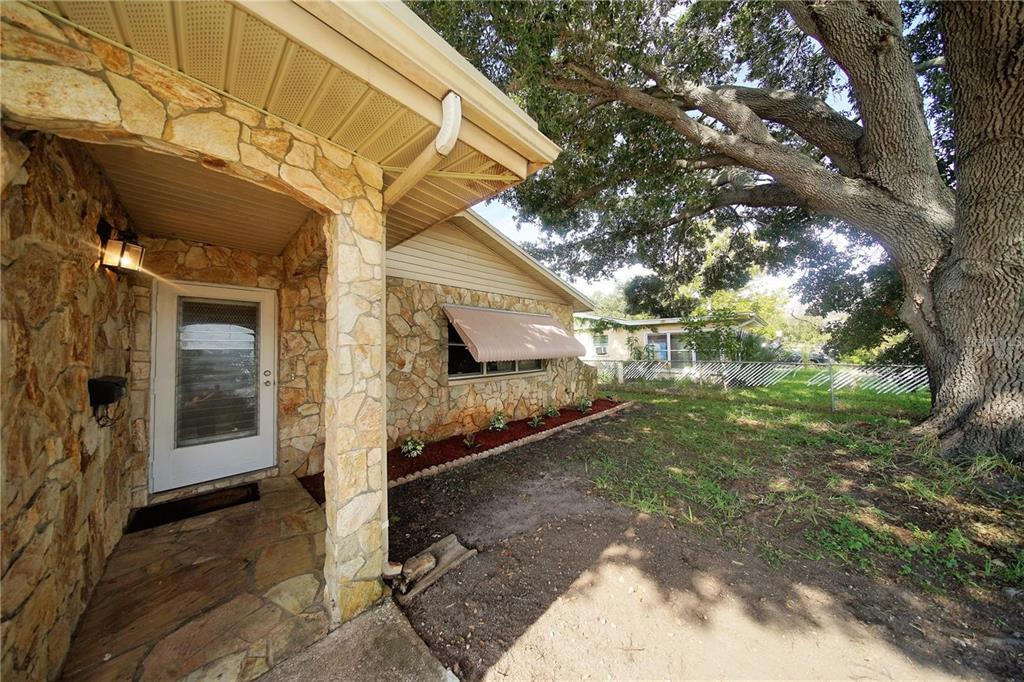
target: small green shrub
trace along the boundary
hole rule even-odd
[[[529,420],[528,425],[532,428],[538,428],[544,424],[544,419],[540,415],[536,415]]]
[[[401,452],[405,457],[414,458],[422,454],[425,444],[422,440],[414,437],[407,437],[401,444]]]
[[[506,416],[503,412],[499,412],[491,417],[489,424],[489,430],[494,431],[505,431],[508,427],[508,421]]]
[[[472,449],[479,446],[479,443],[476,437],[476,433],[474,432],[466,435],[462,440],[464,446],[468,449]]]
[[[592,408],[593,404],[593,400],[588,397],[581,397],[576,403],[575,407],[579,412],[584,413],[589,412]]]
[[[561,415],[557,407],[552,405],[548,406],[544,413],[544,416],[550,418],[555,418]]]

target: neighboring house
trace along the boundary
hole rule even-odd
[[[596,374],[577,359],[585,350],[571,335],[572,314],[592,304],[467,209],[551,163],[559,151],[524,113],[400,3],[161,2],[3,3],[2,261],[3,265],[3,676],[39,678],[58,671],[79,617],[132,508],[260,477],[326,472],[326,599],[334,625],[349,619],[382,595],[381,571],[388,558],[386,450],[408,435],[436,438],[482,427],[497,410],[521,418],[592,393]]]
[[[606,317],[591,313],[584,312],[574,315],[574,333],[585,349],[584,358],[589,361],[608,360],[622,361],[631,360],[631,345],[645,350],[648,358],[670,362],[672,367],[680,367],[692,364],[700,360],[717,360],[717,357],[702,357],[691,347],[682,331],[685,323],[691,324],[701,318],[678,318],[627,319]],[[702,329],[709,330],[726,325],[737,332],[746,332],[765,325],[764,321],[754,313],[738,313],[727,322],[708,322]],[[602,320],[610,322],[613,326],[598,332],[593,331],[592,324]]]

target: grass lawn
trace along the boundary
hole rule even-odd
[[[739,391],[689,385],[680,394],[619,392],[614,397],[638,401],[638,407],[497,456],[389,490],[391,558],[406,559],[450,532],[479,551],[475,556],[406,606],[410,621],[435,653],[463,679],[806,679],[1018,679],[1024,667],[1024,483],[1018,470],[993,457],[968,470],[949,465],[909,431],[928,412],[927,397],[840,392],[838,413],[830,412],[828,394],[796,377],[774,387]]]
[[[934,446],[909,432],[928,413],[927,393],[897,396],[860,391],[837,391],[838,411],[830,411],[827,388],[809,387],[801,374],[772,387],[731,391],[685,384],[670,394],[615,391],[613,396],[646,404],[622,425],[574,447],[594,485],[613,501],[639,511],[667,517],[680,527],[687,526],[757,551],[766,562],[783,570],[789,561],[838,562],[859,571],[930,592],[966,589],[996,597],[1024,588],[1024,474],[1020,468],[996,457],[982,458],[971,469],[953,465],[937,456]]]

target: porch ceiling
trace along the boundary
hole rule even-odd
[[[289,197],[228,175],[209,170],[192,161],[131,147],[88,144],[88,151],[102,168],[139,231],[154,236],[171,237],[275,255],[279,255],[311,210]]]
[[[385,168],[385,185],[393,181],[437,134],[442,112],[438,97],[300,6],[291,2],[203,0],[184,2],[142,0],[96,1],[49,0],[35,3],[78,26],[131,49],[236,98],[353,151]],[[387,239],[389,247],[520,181],[531,169],[548,164],[558,149],[536,131],[536,125],[519,110],[516,115],[532,125],[532,135],[555,150],[520,139],[503,141],[491,133],[493,121],[484,126],[483,113],[474,112],[482,125],[465,119],[458,145],[446,160],[389,210]],[[425,26],[414,17],[391,20],[422,32]],[[522,152],[532,144],[541,151],[524,156]],[[444,63],[430,67],[444,73]]]

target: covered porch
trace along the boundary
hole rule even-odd
[[[222,658],[222,647],[249,642],[233,676],[243,680],[315,641],[380,598],[386,549],[382,403],[383,336],[380,331],[383,236],[381,217],[358,183],[354,214],[323,214],[295,198],[180,158],[129,147],[76,142],[33,131],[5,131],[6,149],[24,149],[23,183],[10,185],[4,196],[5,378],[5,545],[4,560],[5,678],[116,677],[136,669],[147,678],[176,678]],[[206,516],[121,536],[133,510],[256,481],[260,500]],[[145,252],[139,272],[96,267],[99,223],[109,223],[119,238],[136,239]],[[322,508],[298,485],[293,473],[327,470],[329,499]],[[231,243],[231,220],[261,213],[250,229],[249,249]],[[126,390],[96,404],[89,381],[97,378]],[[239,640],[243,618],[251,614],[269,629]],[[190,216],[202,217],[203,242],[188,238]],[[330,396],[352,411],[326,409]],[[48,260],[57,260],[59,276],[53,277]]]
[[[430,32],[406,9],[321,7],[319,18],[296,3],[199,3],[3,4],[3,111],[3,629],[2,675],[29,680],[144,669],[163,660],[167,671],[194,672],[224,653],[244,678],[358,614],[383,595],[381,571],[388,557],[385,446],[385,250],[524,177],[558,151],[534,129],[510,133],[529,119],[500,100],[498,121],[479,103],[497,91],[424,34]],[[261,501],[224,510],[219,516],[121,536],[132,509],[255,480]],[[178,638],[205,637],[258,613],[265,630],[219,641],[230,650],[181,650]],[[142,263],[99,264],[112,239],[144,247]],[[469,104],[463,126],[450,126],[453,83],[432,73],[457,74]],[[190,389],[181,371],[190,352],[229,353],[233,363],[188,366],[198,379]],[[317,508],[291,474],[325,473],[326,504]],[[413,61],[419,75],[401,71],[408,62],[392,43],[401,31],[413,31],[403,44],[434,56]],[[202,333],[230,330],[220,349],[195,344],[189,326]],[[107,402],[97,402],[88,384],[103,378]],[[347,37],[358,18],[358,37],[378,40],[360,47]]]

